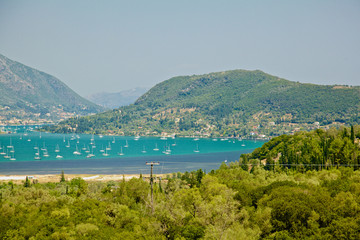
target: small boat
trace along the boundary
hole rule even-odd
[[[70,141],[68,139],[68,144],[64,147],[69,148],[70,148]]]
[[[195,141],[199,141],[199,138],[195,137],[197,138],[192,139]]]
[[[140,139],[140,135],[139,137],[138,135],[134,137],[134,140],[137,141]]]
[[[85,153],[90,153],[90,152],[89,145],[85,151]]]
[[[58,159],[62,159],[64,157],[60,155],[57,155],[56,158]]]
[[[112,142],[114,145],[115,141],[115,138],[113,136],[113,140]]]
[[[170,145],[175,146],[176,146],[176,140],[173,144]]]
[[[78,147],[76,144],[76,150],[72,153],[75,155],[81,155],[81,153],[78,149]]]
[[[103,145],[102,147],[103,148],[99,151],[103,153],[105,152]]]
[[[45,157],[49,157],[48,151],[46,149],[43,153],[44,158]]]
[[[110,151],[111,150],[111,146],[109,141],[108,147],[107,145],[106,150]]]
[[[16,159],[14,155],[14,151],[12,154],[12,157],[10,159],[11,161],[15,161]]]
[[[124,155],[122,146],[121,145],[121,149],[119,153],[117,154],[121,156]]]
[[[103,134],[102,136],[100,133],[99,138],[103,138]]]
[[[129,148],[128,141],[126,139],[126,144],[123,146],[127,148],[128,146]]]
[[[145,150],[145,146],[143,146],[142,154],[143,153],[147,153],[146,148]]]
[[[105,152],[101,155],[105,156],[109,156],[109,153],[108,155],[107,150],[105,150]]]
[[[167,140],[168,139],[164,136],[163,136],[159,139],[163,140]]]
[[[156,142],[155,147],[153,150],[155,151],[159,151],[157,144]]]
[[[197,146],[195,150],[193,151],[196,153],[201,152],[199,150],[198,143]]]
[[[241,146],[245,146],[244,142]]]
[[[60,152],[60,149],[58,144],[57,143],[55,150],[55,152]]]
[[[217,140],[219,139],[216,138],[212,139],[212,141],[219,141]]]

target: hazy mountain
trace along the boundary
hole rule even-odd
[[[133,103],[143,94],[148,90],[148,88],[144,88],[138,87],[139,88],[135,88],[115,93],[105,93],[107,92],[100,93],[96,93],[89,96],[86,96],[87,99],[97,104],[105,107],[111,109],[117,108],[119,107],[128,105]]]
[[[138,99],[135,104],[81,119],[71,119],[62,123],[60,128],[85,132],[97,131],[130,134],[159,134],[163,132],[187,135],[220,136],[247,135],[275,135],[292,131],[312,129],[321,125],[348,124],[360,122],[359,110],[360,106],[360,87],[337,86],[308,84],[304,84],[290,81],[258,71],[233,70],[229,71],[199,75],[174,77],[158,84]],[[52,129],[59,129],[59,126]]]
[[[75,114],[86,115],[90,113],[97,113],[103,110],[103,107],[97,105],[81,97],[58,79],[48,74],[29,67],[0,55],[0,115],[3,121],[5,121],[14,117],[19,120],[30,119],[37,119],[56,120],[65,118]]]

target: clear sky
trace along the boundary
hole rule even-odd
[[[82,96],[98,92],[116,92],[136,87],[150,87],[173,76],[198,74],[235,69],[260,70],[289,80],[322,84],[337,84],[360,85],[360,0],[338,0],[315,0],[252,1],[200,0],[163,1],[151,0],[108,1],[74,0],[0,0],[0,53],[12,59],[50,74],[58,78]]]

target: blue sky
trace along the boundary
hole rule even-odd
[[[257,1],[204,1],[200,0],[166,1],[133,1],[45,0],[22,1],[0,0],[0,53],[12,59],[55,76],[83,96],[98,92],[116,92],[136,87],[150,87],[173,76],[198,74],[235,69],[259,70],[294,81],[322,84],[337,84],[360,85],[360,1],[320,1]]]

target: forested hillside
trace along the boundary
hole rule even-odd
[[[256,164],[265,164],[265,168],[277,171],[289,169],[295,169],[299,171],[304,171],[317,169],[318,170],[342,166],[352,167],[355,169],[360,169],[360,126],[356,125],[349,128],[343,127],[339,129],[334,128],[326,131],[319,129],[309,132],[300,132],[293,135],[283,135],[272,139],[260,148],[256,149],[251,153],[242,155],[240,161],[245,165],[244,168],[247,169],[248,165]]]
[[[176,174],[154,185],[154,213],[151,209],[150,186],[147,181],[135,178],[129,181],[103,183],[99,182],[86,182],[81,179],[73,179],[68,182],[43,184],[31,183],[20,185],[7,183],[0,184],[0,239],[214,239],[357,239],[360,235],[360,171],[342,167],[330,170],[299,172],[291,169],[288,173],[267,171],[257,166],[252,169],[251,173],[242,169],[237,162],[229,166],[223,165],[217,170],[206,175],[200,170],[192,173]]]
[[[81,97],[58,79],[48,74],[24,65],[18,62],[9,59],[0,54],[0,112],[1,116],[0,121],[3,120],[6,124],[6,120],[17,119],[21,121],[30,120],[37,120],[42,119],[56,121],[73,116],[77,114],[84,115],[91,113],[97,113],[103,110],[103,108]],[[13,122],[17,124],[22,122]]]
[[[63,132],[112,133],[130,135],[136,134],[149,135],[158,135],[163,132],[181,135],[218,136],[258,136],[263,135],[272,136],[297,130],[306,130],[313,129],[318,126],[328,126],[340,124],[351,124],[360,123],[359,111],[360,105],[360,87],[336,86],[326,86],[293,82],[273,76],[260,71],[235,70],[231,71],[199,75],[175,77],[160,83],[151,89],[137,100],[135,104],[117,109],[93,116],[77,119],[71,119],[48,129],[58,132]]]
[[[200,169],[196,171],[170,174],[164,179],[155,178],[154,191],[154,204],[151,203],[149,179],[135,178],[128,181],[110,182],[87,182],[78,177],[66,182],[66,175],[59,178],[59,183],[40,184],[35,181],[26,180],[22,185],[16,185],[11,182],[0,184],[0,239],[214,239],[355,239],[360,239],[360,170],[358,170],[360,126],[354,128],[332,129],[326,132],[320,130],[275,138],[249,155],[242,155],[239,161],[221,165],[219,169],[206,173]],[[261,161],[265,155],[268,161]]]

